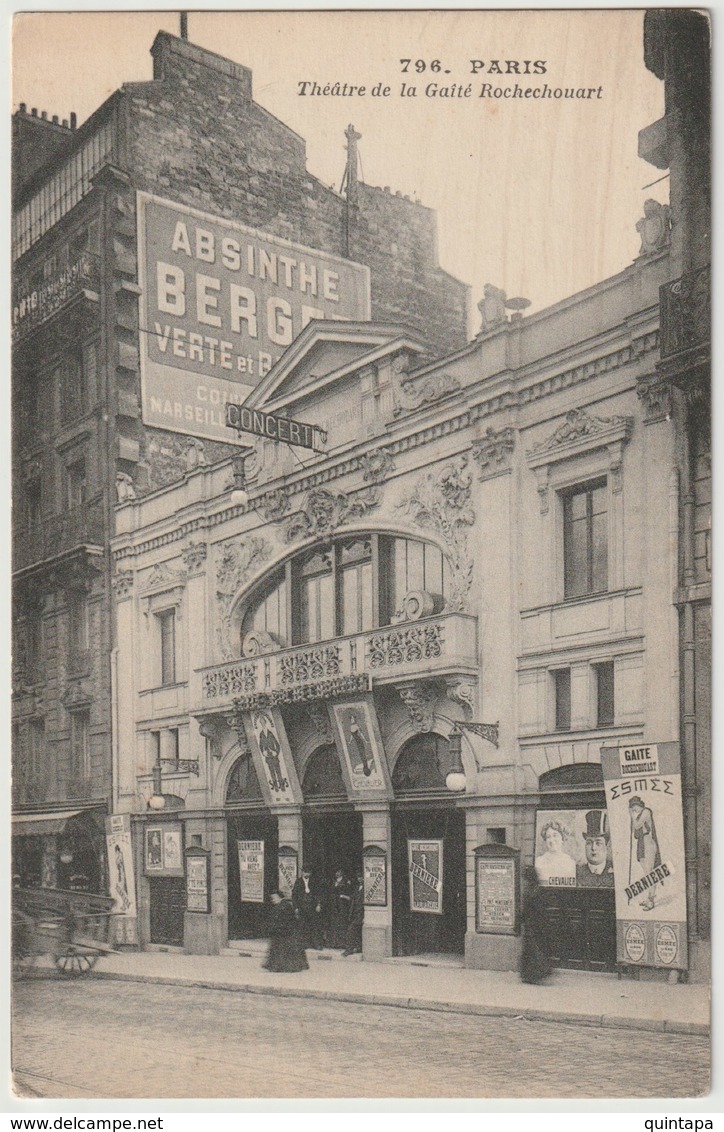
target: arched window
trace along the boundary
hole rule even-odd
[[[392,777],[393,791],[397,795],[441,793],[448,796],[445,779],[450,767],[450,759],[449,744],[447,740],[433,733],[414,736],[404,745],[397,759]]]
[[[265,632],[281,647],[327,640],[391,624],[400,618],[405,596],[414,590],[430,594],[429,611],[437,613],[444,609],[447,581],[445,559],[439,548],[422,540],[369,533],[362,533],[312,547],[295,556],[266,579],[254,592],[246,604],[241,624],[241,642],[250,631]]]
[[[243,755],[234,765],[229,777],[226,793],[226,805],[244,802],[261,802],[263,798],[251,756]]]
[[[347,798],[336,749],[333,744],[326,744],[315,751],[310,758],[306,767],[302,784],[302,790],[305,801]]]

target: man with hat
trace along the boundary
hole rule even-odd
[[[612,888],[614,884],[613,867],[609,858],[610,833],[607,812],[603,810],[590,810],[585,815],[586,828],[584,834],[586,863],[576,865],[576,886],[590,888],[607,887]]]

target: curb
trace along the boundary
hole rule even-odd
[[[105,971],[93,971],[94,978],[116,981],[179,986],[236,993],[345,1002],[356,1004],[480,1016],[505,1017],[520,1021],[544,1021],[603,1028],[611,1028],[684,1034],[691,1036],[710,1037],[710,1026],[704,1023],[610,1015],[588,1014],[577,1012],[447,1001],[355,992],[321,990],[313,988],[271,986],[189,978],[182,976],[145,975]]]

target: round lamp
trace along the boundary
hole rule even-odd
[[[148,800],[147,804],[149,809],[159,811],[165,809],[165,799],[163,795],[159,794],[153,794]]]

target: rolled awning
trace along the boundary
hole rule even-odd
[[[64,831],[67,821],[77,816],[85,811],[79,810],[70,810],[44,814],[15,815],[12,820],[12,836],[45,835],[58,834]]]

